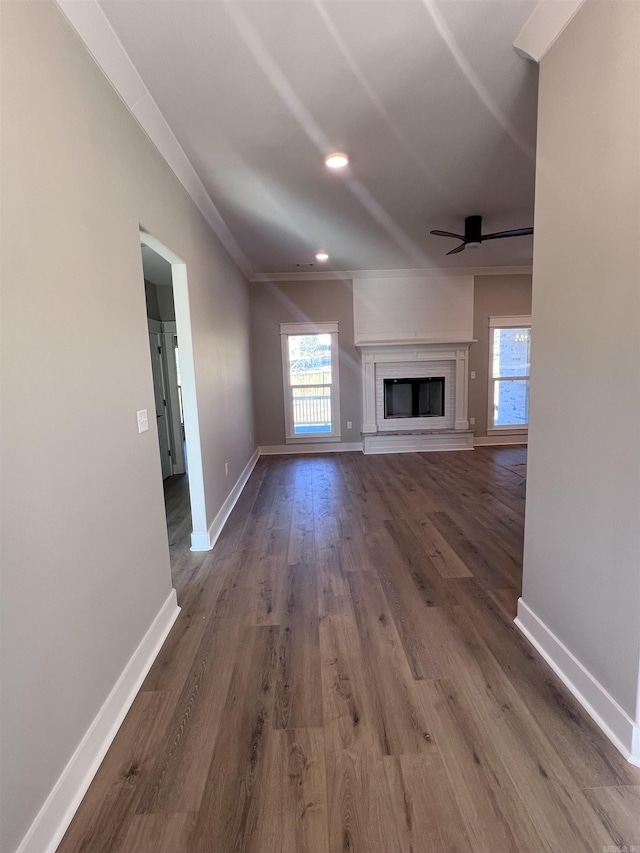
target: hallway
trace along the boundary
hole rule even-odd
[[[167,524],[172,570],[175,586],[175,576],[176,566],[180,557],[184,552],[189,550],[190,536],[192,527],[188,474],[179,474],[168,477],[163,483]]]
[[[357,453],[261,458],[212,552],[189,552],[184,482],[168,483],[166,494],[174,581],[182,611],[61,844],[60,853],[110,851],[121,853],[340,853],[430,853],[434,851],[601,853],[607,846],[640,845],[640,771],[625,762],[512,624],[520,588],[527,450],[484,447],[473,452],[367,456]]]

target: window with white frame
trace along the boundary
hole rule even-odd
[[[523,316],[489,317],[489,398],[488,431],[526,430],[528,426],[529,412],[531,318],[528,314]]]
[[[338,322],[321,323],[292,323],[280,324],[284,390],[286,443],[328,441],[340,441],[340,428],[338,361]]]

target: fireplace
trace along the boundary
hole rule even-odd
[[[470,449],[474,445],[467,418],[467,391],[468,341],[444,342],[380,343],[370,345],[361,345],[363,377],[363,449],[365,453],[421,451],[425,450]]]
[[[374,373],[374,397],[376,432],[427,431],[455,428],[455,392],[456,382],[454,361],[441,359],[425,361],[411,360],[393,361],[390,353],[385,353],[389,360],[376,362]]]
[[[445,397],[445,376],[434,377],[430,376],[414,378],[384,378],[384,419],[408,419],[428,417],[443,417],[445,413],[444,403]]]

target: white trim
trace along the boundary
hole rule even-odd
[[[502,434],[515,435],[524,435],[528,434],[528,426],[522,427],[516,427],[508,425],[506,426],[500,426],[487,428],[487,435],[498,435]],[[524,378],[520,380],[523,381]]]
[[[279,324],[280,330],[285,428],[285,443],[290,444],[324,441],[341,441],[339,361],[338,321],[327,321],[329,322],[285,323]],[[291,377],[289,357],[289,338],[301,335],[319,335],[329,333],[331,348],[331,372],[330,397],[331,431],[298,435],[294,434],[294,388],[290,381]]]
[[[252,455],[233,488],[225,500],[205,534],[193,532],[191,536],[191,551],[205,551],[213,548],[226,522],[253,470],[259,458],[259,449],[256,449]]]
[[[260,456],[281,455],[301,455],[308,454],[329,453],[362,451],[362,442],[352,442],[329,445],[322,443],[308,444],[299,446],[289,445],[279,445],[263,446],[259,447],[259,452]]]
[[[513,445],[520,445],[528,443],[528,433],[522,433],[518,434],[496,435],[478,436],[474,438],[474,446],[490,446]]]
[[[16,853],[54,853],[100,765],[180,611],[177,604],[176,591],[172,589],[75,751],[17,849]]]
[[[124,103],[181,183],[229,254],[248,279],[254,271],[254,267],[243,253],[190,161],[158,107],[133,63],[106,17],[97,0],[56,0],[57,4],[93,58]]]
[[[342,438],[340,433],[330,434],[318,433],[314,434],[295,436],[288,436],[284,439],[287,445],[294,444],[301,444],[318,443],[320,438],[324,444],[324,442],[331,443],[341,442]]]
[[[531,335],[531,315],[515,315],[499,316],[493,315],[488,317],[489,325],[488,390],[487,397],[487,433],[490,435],[494,433],[522,431],[528,431],[528,422],[523,425],[516,424],[494,425],[494,406],[496,382],[503,381],[521,381],[530,382],[530,373],[524,376],[511,377],[493,376],[493,369],[495,334],[495,329],[510,328],[527,328]]]
[[[114,89],[186,190],[239,268],[251,282],[338,279],[357,277],[407,277],[422,276],[427,272],[457,275],[467,273],[476,275],[529,274],[533,271],[531,265],[503,267],[480,267],[440,270],[362,270],[303,272],[278,272],[274,273],[256,272],[252,264],[243,252],[208,193],[203,183],[174,134],[100,6],[97,0],[55,0],[58,6]]]
[[[338,321],[330,321],[328,322],[309,322],[279,323],[280,335],[296,335],[329,334],[338,333]]]
[[[357,278],[406,278],[425,277],[425,275],[452,276],[509,275],[532,274],[532,265],[488,267],[452,268],[397,269],[373,270],[357,270],[298,272],[275,272],[271,273],[261,272],[255,273],[249,280],[254,283],[298,281],[337,280]]]
[[[157,238],[140,227],[139,232],[140,244],[149,247],[172,265],[176,264],[181,265],[186,265],[182,258],[166,246]],[[172,287],[176,287],[172,276]],[[90,3],[93,0],[86,0]],[[175,301],[175,292],[174,299]]]
[[[361,348],[399,347],[416,346],[424,347],[429,346],[439,346],[450,345],[455,348],[460,345],[469,346],[473,343],[477,342],[477,339],[464,340],[458,337],[451,337],[450,335],[439,337],[422,337],[418,335],[399,338],[400,337],[390,335],[385,338],[372,339],[360,338],[354,341],[356,347]]]
[[[519,55],[538,63],[548,51],[559,37],[583,4],[585,0],[564,0],[560,2],[556,0],[540,0],[513,43],[514,48]]]
[[[189,466],[189,475],[188,479],[193,535],[207,536],[207,520],[197,393],[195,373],[193,338],[192,334],[187,267],[180,257],[155,237],[140,229],[139,235],[140,243],[150,248],[171,264],[171,272],[176,320],[175,321],[181,355],[182,398],[185,436]]]
[[[517,315],[499,316],[493,315],[489,317],[489,328],[515,328],[526,327],[530,328],[532,324],[532,318],[530,314],[528,315]]]
[[[370,353],[381,356],[375,361],[405,361],[410,356],[413,361],[435,360],[439,358],[438,353],[447,351],[449,358],[455,358],[455,352],[460,347],[468,347],[477,340],[455,340],[447,338],[438,339],[434,338],[410,338],[408,339],[396,339],[369,341],[357,341],[356,346],[363,350],[363,354]],[[380,353],[375,352],[380,349]]]
[[[640,728],[608,692],[562,642],[528,606],[521,597],[518,602],[518,614],[515,620],[516,625],[614,745],[630,763],[640,767]]]

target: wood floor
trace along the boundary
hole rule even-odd
[[[481,448],[473,452],[364,456],[360,453],[261,458],[212,553],[190,553],[181,482],[167,496],[175,580],[182,612],[58,850],[136,853],[448,853],[595,852],[640,848],[640,772],[622,759],[512,624],[521,580],[526,451],[521,448]]]

